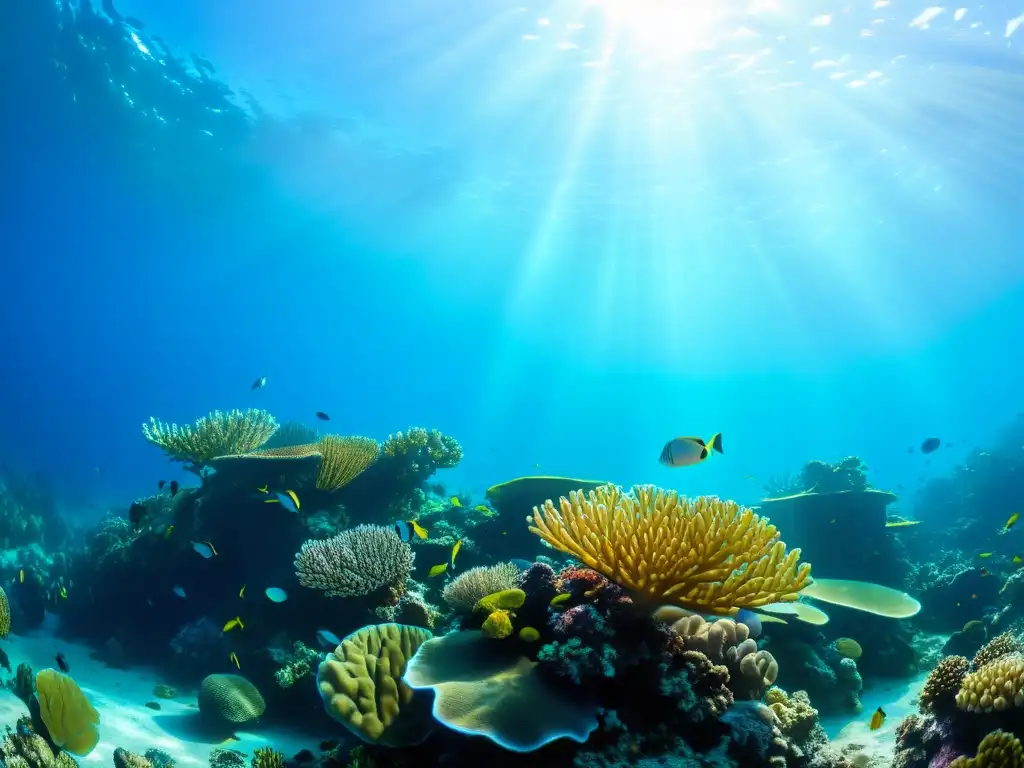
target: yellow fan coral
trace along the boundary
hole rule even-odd
[[[143,424],[142,430],[146,439],[161,448],[173,459],[201,464],[220,456],[249,453],[263,445],[274,433],[278,426],[273,416],[261,409],[250,409],[244,412],[236,409],[228,412],[215,411],[196,421],[194,425],[180,427],[176,424],[167,424],[151,417],[148,423]]]
[[[636,486],[631,495],[609,484],[589,493],[572,492],[569,498],[562,497],[557,508],[549,499],[528,518],[530,530],[556,549],[569,554],[641,597],[655,604],[670,602],[718,615],[735,615],[737,608],[752,608],[779,602],[794,601],[810,580],[810,565],[799,563],[799,548],[788,553],[774,525],[738,504],[707,496],[687,501],[674,492],[647,486]]]
[[[53,669],[45,669],[36,674],[36,688],[40,709],[40,716],[54,744],[75,755],[86,756],[94,749],[99,740],[98,727],[100,716],[71,677]]]
[[[327,435],[322,438],[316,446],[323,457],[316,485],[320,490],[338,490],[347,485],[377,460],[379,449],[377,442],[371,438],[361,437],[342,437],[334,435]]]

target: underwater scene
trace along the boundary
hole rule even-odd
[[[1024,768],[1024,246],[1021,242],[1024,4],[1004,0],[941,7],[924,0],[402,0],[0,0],[2,199],[0,210],[0,768],[461,768]]]

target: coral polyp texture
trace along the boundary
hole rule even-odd
[[[929,675],[920,696],[919,705],[922,712],[943,712],[952,708],[956,697],[970,669],[970,664],[964,656],[948,656],[941,659]]]
[[[962,756],[955,759],[948,764],[950,768],[1024,768],[1024,747],[1014,734],[998,730],[987,734],[982,740],[974,758]]]
[[[1024,706],[1024,657],[1016,655],[1001,656],[977,670],[966,675],[955,700],[959,709],[976,712],[989,712]]]
[[[326,435],[316,445],[323,458],[316,482],[317,488],[323,490],[339,490],[347,485],[376,461],[379,451],[378,443],[370,438],[354,436],[344,437],[333,435]]]
[[[530,530],[558,550],[569,554],[639,596],[655,603],[674,603],[718,615],[732,615],[741,607],[752,608],[778,602],[793,601],[810,580],[810,565],[799,563],[800,549],[788,552],[775,527],[749,509],[711,497],[681,499],[677,493],[649,486],[636,486],[631,495],[610,484],[586,494],[574,491],[556,507],[549,499],[528,518]]]
[[[382,446],[381,451],[383,455],[390,457],[417,455],[435,468],[450,468],[455,466],[461,461],[463,454],[461,446],[455,439],[436,430],[427,430],[421,427],[412,427],[403,433],[401,431],[389,436]]]
[[[971,663],[971,670],[979,670],[995,660],[1007,655],[1018,654],[1024,654],[1024,643],[1017,636],[1010,632],[1003,632],[990,640],[976,652]]]
[[[174,460],[202,464],[220,456],[249,453],[259,448],[273,435],[278,426],[273,416],[267,412],[259,409],[250,409],[244,412],[236,409],[227,412],[215,411],[199,419],[192,425],[167,424],[152,417],[142,428],[145,439],[162,449]]]
[[[446,584],[442,592],[443,601],[454,609],[469,614],[481,599],[500,591],[512,589],[516,584],[520,571],[513,563],[500,563],[495,565],[474,567],[460,574]]]
[[[323,590],[327,596],[352,597],[368,595],[384,587],[392,587],[399,591],[410,574],[415,556],[409,546],[391,528],[369,525],[361,525],[328,539],[306,541],[296,555],[294,565],[300,584],[307,587]]]

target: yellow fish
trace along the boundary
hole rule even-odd
[[[487,513],[492,511],[491,508],[486,505],[480,504],[482,505],[476,505],[473,509],[480,512]]]
[[[427,538],[429,532],[414,520],[408,521],[408,523],[417,537],[422,540]]]
[[[68,597],[66,588],[62,585],[59,593],[61,598],[66,599]]]
[[[1009,518],[1000,533],[1007,533],[1019,520],[1021,516],[1020,513],[1014,512]]]
[[[442,574],[447,570],[448,564],[443,562],[442,564],[436,565],[430,568],[428,572],[428,577],[435,577]]]
[[[979,558],[984,559],[986,559],[992,557],[994,553],[990,552],[984,552],[979,554]]]
[[[165,539],[171,536],[175,530],[175,526],[172,524],[173,525],[169,525],[165,531],[164,536]]]
[[[226,632],[230,631],[237,626],[241,629],[244,629],[244,625],[240,617],[236,616],[236,617],[226,622],[221,631],[226,633]]]
[[[245,599],[244,598],[246,586],[244,584],[239,593],[239,598]]]
[[[24,583],[25,577],[25,573],[23,568],[19,572],[19,579],[20,583]]]
[[[450,497],[450,502],[453,507],[462,507],[462,504],[460,500],[457,496]]]
[[[454,569],[455,561],[456,557],[461,549],[462,543],[462,539],[457,540],[453,547],[450,559],[451,565]]]
[[[696,465],[707,459],[714,452],[723,453],[721,433],[715,433],[706,444],[703,439],[696,437],[677,437],[667,442],[663,448],[658,462],[667,467],[682,467]]]
[[[552,598],[549,604],[553,607],[560,605],[566,602],[570,599],[571,595],[568,593],[561,593]]]
[[[1019,565],[1024,564],[1024,558],[1023,558],[1019,555],[1014,555],[1012,559],[1013,564],[1015,565]]]
[[[870,721],[869,728],[873,731],[879,729],[883,724],[886,718],[886,714],[880,706],[872,716]]]
[[[240,664],[236,654],[233,650],[229,655],[229,660],[234,663],[237,669],[240,669]],[[226,740],[230,741],[231,739]]]
[[[257,490],[259,493],[266,494],[269,492],[269,486],[267,485],[263,485],[265,486],[258,487]]]

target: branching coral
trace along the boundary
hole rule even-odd
[[[793,601],[810,580],[810,565],[799,563],[799,549],[787,553],[775,527],[749,509],[714,498],[680,499],[676,493],[647,486],[637,486],[629,496],[619,487],[608,485],[586,495],[574,491],[556,507],[549,499],[528,518],[530,530],[556,549],[569,554],[633,592],[656,603],[675,603],[719,615],[731,615],[740,607],[751,608],[782,601]]]
[[[369,525],[360,525],[329,539],[305,541],[295,558],[294,565],[299,582],[304,586],[323,590],[327,596],[351,597],[368,595],[388,585],[399,591],[411,572],[415,556],[411,549],[391,528]]]
[[[421,462],[425,460],[435,468],[450,468],[455,466],[461,461],[463,454],[461,446],[455,439],[436,430],[427,430],[421,427],[411,427],[405,433],[401,432],[389,436],[382,447],[382,453],[389,457],[417,455]]]
[[[1004,632],[988,641],[975,655],[971,663],[971,669],[976,671],[997,659],[1007,655],[1024,653],[1024,643],[1017,636],[1010,632]]]
[[[143,424],[142,430],[146,439],[161,448],[174,460],[201,464],[220,456],[249,453],[264,444],[274,433],[278,426],[276,420],[268,412],[258,409],[250,409],[244,412],[236,409],[228,412],[215,411],[192,424],[180,427],[176,424],[167,424],[151,417],[148,423]]]
[[[471,612],[478,601],[490,594],[515,587],[520,571],[513,563],[500,563],[496,565],[475,567],[462,573],[447,583],[442,592],[442,599],[453,609],[466,613]]]
[[[949,764],[949,768],[1024,768],[1024,746],[1014,734],[998,730],[985,735],[979,746],[975,757],[958,757]]]
[[[919,707],[922,713],[932,712],[941,713],[954,708],[956,696],[961,687],[970,668],[970,664],[964,656],[948,656],[939,660],[927,679],[919,699]]]

